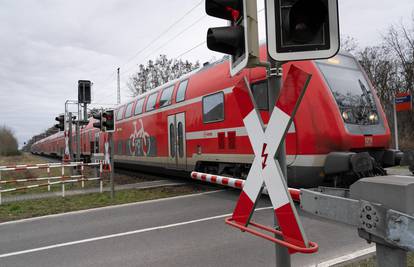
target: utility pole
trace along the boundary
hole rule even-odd
[[[119,105],[121,102],[120,87],[120,69],[118,66],[117,71],[117,104]]]

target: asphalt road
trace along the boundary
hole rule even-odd
[[[42,266],[176,266],[275,266],[274,246],[269,242],[239,231],[225,224],[224,219],[234,208],[239,191],[225,191],[215,192],[126,205],[26,220],[14,223],[0,224],[0,266]],[[305,230],[312,241],[318,242],[320,249],[318,253],[313,255],[292,255],[292,266],[307,266],[368,247],[367,243],[358,237],[355,230],[348,226],[317,218],[309,214],[300,213]],[[269,201],[265,198],[257,207],[262,210],[256,211],[254,220],[270,225],[273,221]]]

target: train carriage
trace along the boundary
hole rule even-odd
[[[253,152],[232,92],[236,81],[240,79],[240,75],[245,75],[250,83],[257,106],[265,123],[269,119],[268,108],[266,73],[264,68],[247,69],[234,78],[230,76],[227,61],[220,61],[206,66],[175,81],[170,82],[146,93],[125,104],[119,106],[116,110],[116,130],[114,134],[115,156],[115,164],[124,167],[140,167],[146,170],[174,170],[186,172],[194,170],[209,173],[242,177],[246,176],[253,158]],[[389,148],[391,136],[386,118],[374,89],[357,61],[348,53],[342,52],[335,57],[325,60],[291,62],[283,65],[283,73],[287,73],[292,64],[313,75],[308,89],[287,136],[286,143],[288,170],[288,181],[290,186],[310,187],[333,181],[337,183],[350,183],[359,177],[383,172],[381,167],[398,164],[399,154]],[[104,133],[99,134],[91,122],[82,131],[82,154],[87,157],[99,147],[102,153]],[[265,55],[265,48],[261,47],[262,55]]]

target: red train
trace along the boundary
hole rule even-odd
[[[120,167],[143,168],[148,171],[159,170],[169,170],[189,172],[195,170],[208,173],[239,177],[244,177],[248,171],[253,158],[253,153],[232,92],[237,77],[233,78],[229,75],[229,69],[227,60],[208,65],[186,76],[152,90],[116,108],[116,130],[114,134],[115,156],[115,164]],[[327,60],[293,62],[282,65],[285,74],[293,63],[312,75],[308,89],[287,136],[286,145],[288,169],[288,181],[290,186],[310,187],[328,182],[343,183],[350,183],[359,177],[383,172],[382,166],[391,166],[398,163],[398,152],[389,149],[391,136],[386,117],[372,85],[359,64],[350,54],[342,52],[335,57]],[[245,69],[241,74],[247,76],[265,124],[268,119],[268,108],[266,74],[265,68]],[[92,121],[81,131],[81,143],[82,157],[89,158],[92,153],[103,151],[102,138],[104,134],[93,128]],[[64,150],[63,133],[59,133],[35,143],[32,147],[32,152],[48,155],[61,156]],[[265,48],[261,47],[262,55],[265,55]]]

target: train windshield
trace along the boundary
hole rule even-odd
[[[372,91],[369,84],[355,59],[351,57],[343,55],[338,55],[334,57],[326,60],[317,60],[316,63],[323,75],[332,92],[334,97],[341,112],[343,118],[346,123],[355,124],[378,124],[378,115],[376,106]]]

